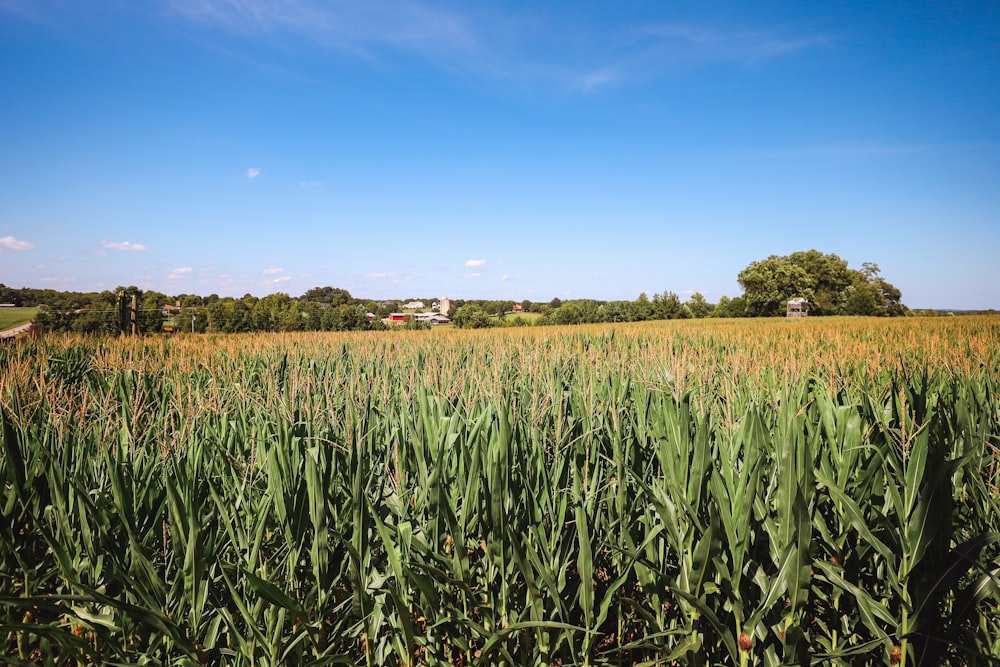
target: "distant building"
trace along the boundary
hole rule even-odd
[[[444,324],[450,323],[451,321],[447,316],[441,313],[428,312],[424,313],[415,314],[415,321],[420,322],[428,322],[433,325]]]
[[[517,303],[512,306],[512,312],[523,312],[523,307],[521,304]]]
[[[789,300],[786,307],[786,317],[792,318],[805,317],[808,315],[808,300],[800,297]]]
[[[164,316],[174,315],[180,312],[181,308],[181,304],[180,300],[176,300],[175,304],[172,305],[168,304],[161,307],[161,311]]]
[[[451,307],[451,303],[449,297],[442,297],[439,301],[437,308],[438,312],[446,316],[448,315]]]
[[[401,308],[408,310],[414,310],[426,308],[424,302],[420,301],[412,301],[402,305]]]
[[[441,313],[433,312],[411,313],[395,312],[397,313],[390,313],[386,321],[389,323],[402,324],[412,322],[425,322],[434,325],[451,323],[451,321],[448,317]]]

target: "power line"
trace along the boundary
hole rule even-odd
[[[120,312],[116,309],[112,310],[103,309],[97,310],[87,308],[75,310],[53,310],[46,308],[43,310],[48,313],[68,315],[67,314],[78,315],[95,314],[116,313]],[[162,312],[162,308],[155,308],[151,309],[135,309],[134,312],[142,312],[146,313],[155,312]],[[200,310],[207,311],[208,307],[202,306],[193,306],[191,307],[181,307],[182,310]]]

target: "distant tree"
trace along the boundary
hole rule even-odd
[[[654,306],[647,294],[643,291],[638,296],[634,302],[632,302],[630,321],[643,321],[655,318]]]
[[[881,314],[889,316],[898,316],[907,314],[908,309],[901,303],[901,291],[883,279],[880,274],[880,269],[876,263],[864,262],[860,272],[868,284],[874,292],[879,303]]]
[[[196,307],[205,305],[204,300],[202,297],[196,295],[186,294],[180,294],[175,299],[180,301],[182,307]]]
[[[453,324],[457,327],[462,328],[485,328],[491,326],[491,321],[488,314],[478,306],[472,305],[465,305],[456,311],[452,319]]]
[[[599,321],[611,323],[615,323],[628,321],[628,302],[618,301],[602,304],[598,310]]]
[[[562,325],[591,323],[598,322],[600,318],[600,307],[596,301],[583,299],[563,302],[561,306],[551,312],[549,318],[552,323]]]
[[[875,316],[884,315],[885,313],[876,290],[873,286],[861,280],[845,288],[841,312],[848,315]]]
[[[133,293],[141,303],[141,291],[134,287],[119,288],[114,291],[106,291],[101,293],[84,308],[73,312],[71,330],[80,333],[115,335],[121,333],[123,322],[121,307],[122,303],[130,304]],[[124,292],[124,296],[120,299],[119,292]]]
[[[329,305],[330,306],[349,305],[354,303],[354,299],[346,289],[328,287],[316,287],[309,290],[299,298],[300,301],[312,301]]]
[[[299,310],[302,320],[302,330],[309,331],[317,331],[322,330],[322,317],[323,309],[320,303],[312,301],[303,301],[298,303]]]
[[[178,327],[178,331],[182,332],[203,333],[208,330],[209,319],[207,315],[207,309],[204,307],[182,307],[180,312],[176,319]]]
[[[788,261],[794,265],[802,268],[808,277],[808,283],[804,289],[809,292],[809,311],[811,315],[828,315],[837,313],[844,299],[844,290],[854,282],[855,271],[849,270],[847,261],[834,254],[823,254],[816,250],[794,252],[788,256]]]
[[[738,280],[744,290],[744,297],[747,313],[751,316],[779,316],[784,314],[787,301],[792,298],[801,297],[808,299],[810,315],[844,314],[887,315],[903,314],[906,310],[900,301],[901,295],[897,289],[880,277],[877,265],[865,262],[861,271],[849,269],[846,261],[834,254],[824,255],[814,249],[785,256],[772,255],[765,260],[753,262],[739,273]]]
[[[803,267],[792,263],[785,257],[773,255],[765,260],[754,262],[738,274],[738,281],[744,289],[744,298],[749,316],[775,316],[784,315],[787,301],[792,298],[803,297],[811,300],[813,294],[810,286],[812,282]]]
[[[698,318],[702,318],[707,317],[714,307],[706,301],[703,295],[699,292],[695,292],[689,299],[686,304],[691,317]]]
[[[275,293],[266,296],[256,301],[251,308],[252,316],[252,329],[256,331],[265,332],[282,330],[287,313],[291,309],[294,302],[288,294],[282,293]],[[286,323],[291,326],[291,322]]]
[[[362,306],[345,304],[342,304],[335,307],[330,307],[324,308],[321,315],[322,321],[322,329],[329,331],[345,331],[363,329],[367,323],[366,312]]]
[[[652,316],[656,319],[677,319],[687,317],[688,313],[684,309],[677,294],[671,291],[667,291],[662,294],[655,294],[652,303]]]
[[[280,319],[278,322],[278,330],[284,332],[289,332],[300,331],[304,329],[305,321],[298,302],[293,300],[280,311]]]
[[[43,332],[67,332],[72,330],[73,323],[74,319],[72,311],[51,309],[46,305],[42,305],[39,311],[33,319],[33,325]]]
[[[11,303],[18,307],[21,307],[22,298],[19,290],[15,290],[6,286],[7,285],[0,284],[0,303]]]
[[[732,299],[722,296],[709,315],[711,317],[746,317],[747,313],[744,299],[741,297],[736,297]]]
[[[139,311],[138,318],[140,331],[144,333],[159,333],[163,331],[164,319],[163,306],[175,304],[176,300],[164,294],[151,290],[141,294],[139,301]]]
[[[248,304],[250,300],[244,299],[237,300],[231,297],[225,297],[211,303],[207,306],[208,330],[212,332],[227,333],[238,333],[253,331],[253,321],[252,310]]]

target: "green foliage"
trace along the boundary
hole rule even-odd
[[[462,305],[454,314],[451,319],[454,325],[459,328],[469,328],[474,329],[483,328],[487,328],[493,325],[488,313],[477,306],[471,305]]]
[[[330,306],[353,305],[356,301],[346,289],[328,287],[317,287],[309,290],[300,297],[301,301],[314,302],[321,303],[325,306]]]
[[[46,381],[59,381],[74,385],[80,384],[86,380],[92,371],[94,352],[91,348],[83,345],[69,347],[49,357],[45,374]]]
[[[870,316],[903,315],[907,309],[901,304],[901,292],[882,278],[877,265],[865,262],[860,270],[849,269],[846,261],[833,254],[822,254],[814,249],[785,256],[772,255],[765,260],[753,262],[739,273],[738,281],[744,289],[744,302],[749,316],[784,316],[787,300],[802,297],[809,300],[809,315],[866,315]]]
[[[723,296],[712,310],[710,317],[726,317],[730,318],[747,317],[746,301],[741,297],[730,298]]]
[[[840,320],[798,323],[677,322],[600,328],[372,336],[307,334],[146,340],[41,339],[5,349],[0,391],[0,655],[10,664],[443,665],[738,665],[759,664],[890,665],[896,648],[903,664],[981,664],[1000,653],[1000,509],[997,504],[998,388],[996,318],[939,318],[882,322]],[[962,344],[963,356],[939,352]]]

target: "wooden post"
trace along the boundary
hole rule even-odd
[[[138,312],[137,294],[133,294],[131,300],[130,316],[131,328],[131,335],[135,337],[138,333],[137,310]]]
[[[126,336],[128,316],[124,290],[120,290],[118,296],[119,324],[120,336]]]

